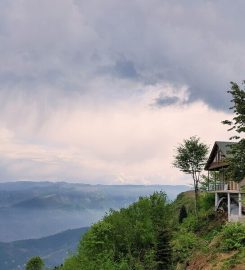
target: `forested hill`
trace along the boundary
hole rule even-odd
[[[239,224],[225,224],[223,215],[218,215],[213,211],[214,199],[212,194],[202,193],[199,199],[199,219],[194,215],[193,202],[193,192],[181,193],[173,203],[168,202],[165,194],[161,192],[147,197],[140,198],[138,202],[134,203],[127,208],[123,208],[118,211],[112,211],[102,220],[91,227],[80,242],[76,255],[66,258],[64,265],[55,268],[61,270],[133,270],[175,270],[187,269],[192,270],[211,269],[215,270],[228,269],[244,270],[245,260],[245,225]]]

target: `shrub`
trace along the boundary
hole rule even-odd
[[[183,230],[181,230],[176,234],[174,239],[172,242],[173,257],[174,261],[179,262],[184,262],[190,255],[193,249],[197,247],[200,242],[199,243],[199,239],[194,233]]]
[[[223,228],[223,229],[220,234],[222,239],[220,247],[222,251],[228,251],[235,250],[240,248],[245,247],[245,225],[240,223],[227,223]]]
[[[193,215],[189,215],[188,217],[184,219],[182,224],[182,228],[186,229],[188,231],[195,232],[199,229],[200,225],[200,221],[196,218],[197,217]]]
[[[199,199],[199,205],[202,210],[206,211],[212,209],[213,209],[215,200],[214,194],[210,193],[208,193],[204,192],[206,193],[201,193],[201,195]]]

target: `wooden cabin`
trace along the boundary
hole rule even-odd
[[[245,221],[245,204],[244,206],[245,192],[244,190],[245,186],[245,178],[238,183],[229,178],[228,173],[227,175],[226,170],[229,165],[226,158],[229,158],[230,153],[230,148],[233,143],[231,142],[226,142],[216,141],[213,147],[207,162],[204,169],[208,171],[208,191],[214,193],[215,193],[215,210],[221,210],[227,213],[228,221]]]

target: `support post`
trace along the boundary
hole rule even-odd
[[[242,202],[241,193],[238,193],[238,200],[239,208],[239,212],[238,213],[240,218],[242,215]]]
[[[230,221],[231,211],[230,198],[230,194],[228,191],[227,195],[227,199],[228,211],[228,221]]]
[[[217,190],[216,187],[217,174],[216,171],[214,172],[215,178],[214,176],[215,180],[214,178],[215,182],[214,184],[215,188],[214,190],[216,191]]]
[[[209,171],[208,169],[208,192],[209,190],[210,180],[209,177],[210,179]]]
[[[215,212],[217,210],[219,197],[217,192],[215,192]]]
[[[224,191],[225,187],[224,189],[225,185],[225,172],[223,168],[222,173],[222,188]]]

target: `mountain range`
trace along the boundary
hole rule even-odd
[[[134,202],[141,196],[146,196],[151,194],[155,191],[165,191],[171,201],[181,192],[190,188],[187,186],[155,185],[143,186],[145,185],[92,185],[76,183],[58,182],[35,182],[24,181],[20,182],[12,182],[0,183],[0,242],[10,242],[23,239],[40,238],[58,233],[65,230],[83,227],[88,227],[93,223],[102,218],[109,209],[117,209],[125,207]]]
[[[13,270],[20,269],[20,270],[25,268],[25,264],[31,257],[36,256],[40,256],[44,260],[46,267],[53,267],[62,263],[64,259],[75,251],[77,247],[79,241],[82,235],[86,232],[88,228],[80,228],[78,229],[68,230],[54,235],[38,239],[23,240],[6,243],[0,242],[0,270]]]

